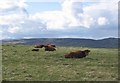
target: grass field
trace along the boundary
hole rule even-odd
[[[62,81],[60,80],[69,81],[113,81],[118,80],[118,51],[117,49],[93,48],[89,48],[71,47],[57,47],[57,51],[51,52],[45,52],[43,48],[38,52],[34,52],[30,50],[34,47],[33,46],[21,45],[3,45],[2,50],[2,58],[3,72],[2,70],[3,76],[3,80],[8,80],[23,81],[27,80],[40,81]],[[72,51],[79,50],[90,49],[91,51],[91,52],[88,57],[79,59],[65,59],[63,55]]]

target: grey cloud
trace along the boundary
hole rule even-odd
[[[117,22],[116,24],[117,18],[114,18],[113,13],[111,13],[111,11],[102,10],[103,12],[96,14],[91,14],[91,16],[95,19],[96,19],[100,16],[106,17],[109,20],[110,24],[108,25],[103,26],[99,26],[96,24],[92,25],[90,28],[86,28],[82,26],[74,26],[68,27],[68,24],[66,24],[65,29],[61,30],[58,29],[54,30],[47,30],[47,28],[45,27],[47,27],[46,23],[43,23],[42,20],[35,20],[29,19],[29,14],[28,14],[26,9],[24,8],[20,9],[16,7],[9,9],[4,11],[3,14],[10,14],[12,13],[10,12],[15,13],[19,14],[21,10],[23,14],[24,15],[28,18],[25,20],[23,18],[24,22],[23,23],[19,23],[11,25],[0,25],[1,26],[0,29],[2,29],[3,33],[2,35],[5,37],[17,38],[32,37],[48,38],[61,37],[79,37],[94,38],[111,37],[117,37],[117,33],[116,32],[118,31]],[[82,5],[78,5],[82,3],[79,3],[75,2],[73,5],[72,9],[74,17],[80,21],[81,20],[81,16],[80,18],[79,14],[83,14],[84,12],[82,8]],[[20,30],[22,30],[18,33],[11,34],[10,32],[7,32],[7,29],[12,26],[16,26],[20,27]],[[97,13],[97,11],[93,12],[96,13]],[[112,20],[112,18],[114,19],[116,20]]]

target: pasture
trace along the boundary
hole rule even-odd
[[[72,47],[57,47],[57,50],[52,52],[45,52],[43,47],[38,52],[32,51],[31,50],[35,46],[23,45],[3,45],[2,48],[2,72],[3,80],[7,80],[24,81],[28,80],[37,81],[114,81],[118,80],[118,51],[117,49],[105,48],[90,48]],[[77,49],[82,50],[89,49],[91,50],[90,54],[86,58],[76,59],[68,59],[64,58],[64,54],[69,53],[69,52],[79,50]]]

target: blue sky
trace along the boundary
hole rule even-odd
[[[106,0],[101,0],[90,2],[70,0],[62,0],[61,2],[56,0],[52,0],[48,2],[47,1],[37,0],[33,1],[33,0],[4,0],[0,2],[0,32],[1,36],[0,39],[10,39],[29,38],[77,38],[85,38],[98,39],[110,37],[118,37],[118,0],[115,0],[114,2],[111,0],[109,2]]]
[[[26,9],[28,12],[33,14],[34,13],[40,12],[47,11],[60,10],[61,8],[61,7],[60,3],[56,2],[27,2],[28,6]]]

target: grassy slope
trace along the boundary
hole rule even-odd
[[[2,53],[3,61],[3,80],[36,80],[34,81],[41,80],[39,81],[48,80],[46,81],[55,80],[76,80],[83,81],[85,80],[90,81],[94,81],[109,80],[109,81],[118,79],[118,54],[117,49],[108,49],[100,48],[102,49],[96,48],[89,48],[91,51],[90,55],[88,57],[80,59],[65,59],[63,55],[72,51],[80,49],[81,50],[87,49],[87,48],[71,47],[57,47],[57,51],[53,52],[45,52],[44,49],[40,49],[40,51],[38,52],[33,52],[30,50],[34,47],[32,46],[16,45],[4,45],[3,48],[3,55]]]
[[[2,62],[1,64],[2,60],[2,49],[1,51],[2,47],[0,44],[0,83],[2,82]]]

